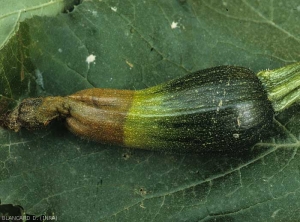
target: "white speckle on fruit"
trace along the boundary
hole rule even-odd
[[[222,105],[223,101],[221,99],[218,105],[220,108]]]
[[[62,53],[63,51],[60,47],[58,50],[59,53]]]
[[[237,124],[239,128],[241,126],[241,122],[238,116],[237,119]]]
[[[117,11],[117,7],[111,7],[111,10],[115,12]]]
[[[223,103],[223,102],[224,101],[220,100],[217,108],[217,113],[220,109],[221,106],[222,108]]]
[[[233,137],[236,139],[240,138],[239,137],[239,135],[240,134],[237,133],[233,134]]]

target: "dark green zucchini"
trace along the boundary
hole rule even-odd
[[[136,92],[137,95],[128,114],[125,126],[125,145],[135,147],[162,150],[174,150],[184,152],[197,152],[230,150],[240,150],[248,148],[257,142],[272,125],[274,111],[265,91],[259,80],[253,72],[248,69],[242,67],[226,66],[221,66],[213,68],[202,70],[154,87]]]
[[[272,125],[274,111],[265,91],[258,77],[250,70],[242,67],[226,66],[222,66],[199,71],[157,86],[138,91],[128,90],[102,89],[90,89],[81,91],[67,97],[49,97],[25,100],[12,112],[7,116],[6,125],[17,132],[21,127],[34,128],[46,125],[53,119],[59,116],[65,118],[67,127],[76,134],[85,138],[107,143],[113,143],[129,147],[153,150],[184,152],[198,152],[232,150],[236,151],[251,147],[258,141]]]

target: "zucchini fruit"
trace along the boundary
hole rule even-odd
[[[199,71],[171,81],[152,87],[141,90],[93,89],[87,89],[65,97],[56,97],[34,98],[25,99],[21,104],[5,117],[5,125],[9,128],[16,131],[23,127],[32,129],[47,125],[50,121],[58,117],[64,117],[69,130],[81,137],[106,143],[116,144],[129,147],[153,150],[183,152],[198,152],[232,150],[242,150],[255,144],[265,133],[272,126],[274,111],[260,80],[253,72],[246,68],[231,66],[220,66]]]

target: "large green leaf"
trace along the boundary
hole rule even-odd
[[[177,155],[128,149],[86,141],[71,135],[60,122],[53,123],[48,129],[37,132],[23,131],[16,133],[1,129],[0,164],[0,197],[2,204],[20,204],[28,214],[57,216],[58,221],[244,221],[300,221],[300,179],[299,132],[300,126],[299,105],[275,116],[275,135],[259,143],[244,153],[208,153],[201,155]],[[136,89],[145,88],[199,69],[226,64],[246,66],[255,71],[282,66],[300,60],[300,28],[300,10],[298,1],[236,1],[219,1],[179,0],[175,1],[135,0],[128,1],[90,0],[82,3],[69,13],[62,13],[53,17],[33,17],[22,22],[12,38],[10,32],[6,32],[3,48],[0,52],[1,93],[12,102],[28,96],[53,95],[65,95],[84,88],[101,87]],[[96,56],[94,62],[86,62],[90,55]],[[4,33],[0,25],[0,33]]]
[[[71,0],[33,0],[29,1],[29,0],[25,1],[11,0],[1,0],[0,23],[1,30],[0,37],[0,48],[2,48],[15,33],[18,30],[20,22],[25,20],[27,18],[31,18],[36,15],[43,16],[51,16],[56,15],[64,9],[65,3]]]

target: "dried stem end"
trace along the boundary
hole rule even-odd
[[[43,127],[47,125],[52,120],[60,116],[67,116],[69,112],[68,108],[65,104],[65,99],[62,97],[48,97],[44,98],[31,98],[23,100],[13,111],[7,114],[4,119],[4,125],[8,128],[17,132],[23,127],[29,129],[29,130]]]

